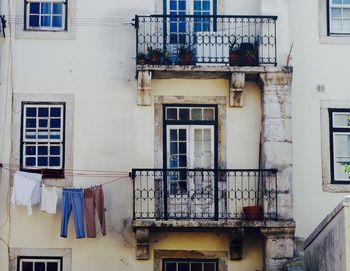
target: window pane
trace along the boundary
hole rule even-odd
[[[179,5],[178,8],[179,10],[184,11],[186,10],[186,1],[180,0],[179,0],[178,5]]]
[[[48,146],[39,146],[38,149],[38,154],[41,155],[47,155],[48,153]]]
[[[210,109],[212,108],[208,109],[204,109],[204,120],[212,120],[216,119],[214,117],[214,109]]]
[[[187,108],[180,108],[179,111],[179,119],[182,120],[189,120],[189,109]]]
[[[33,263],[31,262],[27,262],[23,261],[22,264],[22,271],[33,271]]]
[[[39,25],[39,16],[34,15],[30,15],[29,18],[29,26],[34,27],[38,27]]]
[[[27,146],[26,145],[25,150],[26,155],[35,155],[36,153],[36,147],[34,146]]]
[[[26,127],[31,128],[36,128],[36,119],[27,119],[26,122]]]
[[[194,10],[196,11],[201,10],[201,1],[194,1]]]
[[[39,108],[38,111],[38,116],[41,117],[48,117],[48,108]]]
[[[53,14],[62,14],[62,4],[60,3],[54,3],[53,6]]]
[[[343,29],[342,30],[346,32],[350,32],[350,20],[348,19],[344,19],[343,22]]]
[[[50,146],[50,155],[59,155],[60,153],[60,147],[58,146]]]
[[[171,129],[170,132],[170,140],[172,141],[176,141],[177,139],[177,130],[173,129]]]
[[[186,154],[187,152],[187,147],[185,142],[183,143],[179,143],[179,153],[182,154]]]
[[[179,129],[179,140],[182,141],[186,141],[186,129]]]
[[[51,21],[51,17],[49,16],[42,16],[41,19],[41,26],[44,27],[50,27]]]
[[[61,120],[59,119],[51,119],[50,122],[50,128],[60,128],[61,124]]]
[[[343,0],[343,4],[350,4],[350,0]]]
[[[342,4],[342,0],[332,0],[332,3],[335,4]]]
[[[36,117],[36,115],[37,109],[35,108],[28,107],[26,110],[26,116],[29,117]]]
[[[167,111],[167,120],[177,120],[177,109],[175,108],[168,108]]]
[[[48,166],[48,157],[38,157],[38,166],[43,166],[41,167]]]
[[[51,14],[51,3],[41,3],[41,14]]]
[[[341,17],[341,8],[333,8],[332,7],[331,12],[332,17]]]
[[[35,269],[33,270],[38,271],[45,271],[45,263],[43,262],[36,262],[35,265]]]
[[[40,14],[39,13],[39,5],[41,4],[37,3],[30,3],[30,13]]]
[[[60,157],[50,157],[49,162],[49,166],[55,167],[60,166]]]
[[[334,32],[341,32],[341,20],[337,19],[332,19],[332,27],[331,31]]]
[[[189,263],[178,263],[178,271],[189,271]]]
[[[177,154],[178,152],[177,148],[177,144],[175,141],[174,143],[170,143],[170,154]]]
[[[53,117],[60,117],[61,115],[61,108],[58,108],[54,107],[50,109],[50,116]]]
[[[345,180],[349,181],[349,179],[348,175],[344,172],[345,166],[349,164],[350,166],[350,134],[334,134],[333,141],[334,139],[334,167],[335,179],[338,180]]]
[[[55,27],[62,27],[62,17],[60,16],[53,16],[52,21],[52,26]]]
[[[36,164],[36,158],[34,157],[27,157],[25,161],[25,165],[28,166],[35,166]]]
[[[179,167],[186,167],[187,165],[187,156],[185,155],[179,155]]]
[[[47,128],[48,126],[48,120],[46,119],[40,119],[39,122],[39,127],[42,128]]]
[[[172,262],[173,263],[167,262],[166,261],[165,267],[165,271],[177,271],[176,268],[176,263]]]
[[[192,263],[191,266],[191,271],[203,271],[202,267],[202,263]]]
[[[210,11],[210,1],[203,1],[203,10],[208,11]]]
[[[202,109],[192,109],[191,112],[191,116],[192,120],[202,120]]]
[[[204,263],[204,271],[216,271],[216,264],[214,263]]]
[[[56,262],[48,262],[47,265],[47,271],[58,271],[58,263]]]
[[[350,8],[344,8],[343,11],[343,17],[348,18],[350,18]]]

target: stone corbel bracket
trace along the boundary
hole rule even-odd
[[[141,106],[150,106],[151,104],[151,96],[152,98],[151,92],[152,72],[150,71],[138,71],[138,78],[137,97],[137,104]]]
[[[230,259],[233,260],[237,261],[238,260],[242,260],[243,256],[243,246],[244,234],[244,230],[243,228],[239,228],[230,232]]]
[[[150,259],[149,242],[149,229],[147,228],[137,228],[136,231],[136,259],[139,260],[148,260]]]
[[[229,103],[230,107],[242,107],[243,105],[243,92],[245,85],[245,73],[236,73],[236,72],[231,74],[230,88],[229,93]]]

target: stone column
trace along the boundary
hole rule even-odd
[[[149,71],[139,71],[138,74],[138,78],[137,99],[137,104],[143,106],[149,106],[152,104],[151,97],[151,91],[152,73]]]
[[[294,252],[294,244],[293,240],[294,234],[294,228],[262,228],[261,231],[265,237],[264,263],[264,271],[282,271],[286,262],[287,264],[288,259],[293,258]]]
[[[287,68],[283,72],[271,72],[261,73],[260,76],[262,83],[262,123],[261,146],[261,168],[269,169],[274,168],[278,170],[277,175],[277,216],[279,220],[293,220],[292,190],[292,133],[291,102],[291,90],[292,70]],[[267,207],[269,212],[275,212],[276,208],[276,200],[264,203],[265,213]]]

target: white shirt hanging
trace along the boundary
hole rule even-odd
[[[17,205],[26,206],[28,211],[28,215],[32,215],[32,206],[40,202],[40,186],[42,178],[41,174],[17,171],[14,175],[13,191],[11,197],[11,202],[13,206]]]
[[[58,197],[57,192],[57,188],[55,187],[48,187],[44,185],[46,184],[42,184],[41,201],[41,210],[50,214],[56,214],[57,204]]]

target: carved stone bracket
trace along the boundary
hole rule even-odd
[[[149,229],[147,228],[137,228],[136,231],[136,259],[139,260],[146,260],[150,259],[149,242]]]
[[[152,72],[150,71],[138,71],[138,79],[137,100],[138,105],[145,106],[150,106],[151,104],[151,90]]]
[[[233,260],[242,260],[243,250],[244,230],[243,228],[239,228],[232,231],[231,230],[230,237],[230,259]]]
[[[245,85],[245,73],[232,73],[231,75],[230,88],[229,93],[230,107],[242,107],[243,105],[243,92]]]

